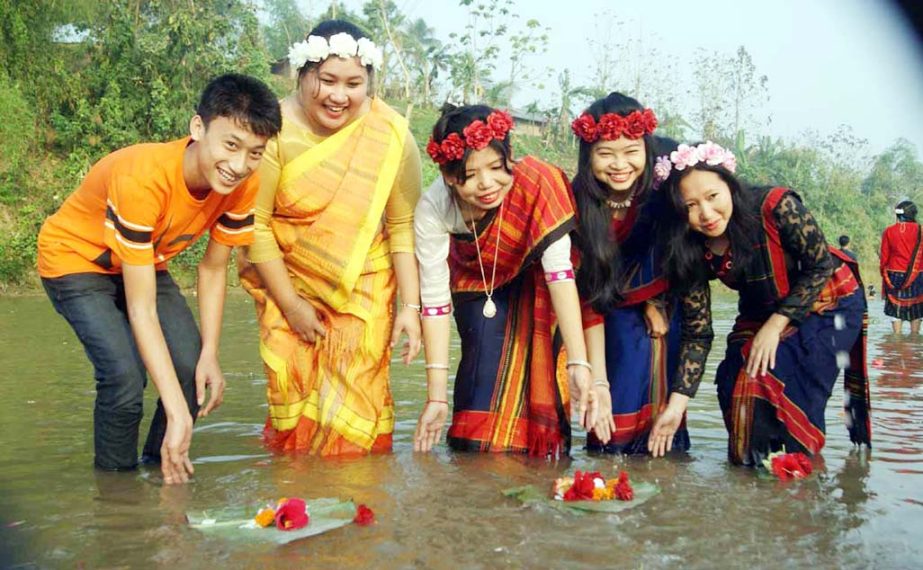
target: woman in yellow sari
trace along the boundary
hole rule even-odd
[[[260,351],[268,379],[269,415],[263,435],[271,449],[333,455],[391,451],[394,415],[389,379],[391,351],[403,332],[410,338],[402,354],[407,364],[420,349],[419,288],[413,241],[413,211],[420,194],[421,172],[419,152],[404,118],[368,92],[375,72],[381,63],[381,51],[358,27],[340,20],[323,21],[289,51],[289,60],[298,73],[296,91],[282,101],[283,127],[279,135],[268,144],[260,171],[261,187],[256,206],[256,238],[241,266],[241,282],[255,299],[260,328]],[[395,311],[396,291],[402,302]]]

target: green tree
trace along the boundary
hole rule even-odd
[[[90,30],[90,40],[85,45],[87,65],[80,70],[80,99],[62,106],[53,116],[58,148],[76,149],[85,161],[91,161],[112,150],[142,140],[165,140],[185,133],[201,89],[210,78],[224,72],[240,72],[266,79],[268,75],[268,55],[263,45],[256,17],[249,4],[241,0],[209,0],[192,3],[181,0],[131,0],[108,4]]]
[[[427,24],[422,18],[418,19],[408,23],[405,31],[405,35],[408,41],[407,50],[411,66],[415,74],[415,91],[419,96],[418,101],[426,106],[431,106],[436,82],[441,72],[448,69],[449,62],[448,51],[445,45],[434,36],[434,29]]]
[[[894,205],[901,200],[908,199],[923,204],[923,165],[919,160],[917,150],[914,145],[902,137],[875,158],[869,174],[863,181],[861,186],[863,194],[870,196],[878,195],[884,198],[888,204]]]
[[[264,14],[266,23],[261,28],[268,52],[273,61],[278,61],[287,56],[289,48],[296,42],[303,40],[312,27],[311,20],[303,14],[295,0],[262,0],[261,12]]]
[[[534,78],[526,64],[526,59],[546,52],[550,29],[542,26],[537,19],[529,19],[525,24],[525,28],[514,32],[509,37],[508,47],[510,68],[507,82],[509,86],[507,97],[505,102],[507,107],[512,108],[512,98],[521,83],[531,82]]]

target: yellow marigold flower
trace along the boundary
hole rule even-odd
[[[593,500],[597,501],[612,500],[613,496],[612,490],[607,487],[601,488],[595,488],[593,491]]]
[[[257,524],[261,527],[265,528],[270,526],[274,524],[275,516],[275,510],[271,508],[267,507],[260,510],[257,514],[254,519]]]

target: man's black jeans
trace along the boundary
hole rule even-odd
[[[95,466],[107,470],[134,469],[138,464],[137,449],[140,423],[143,415],[143,393],[147,380],[147,374],[134,339],[127,313],[123,276],[88,273],[78,273],[50,279],[42,279],[43,285],[55,309],[68,321],[80,340],[94,368],[97,394],[94,412]],[[197,325],[183,295],[167,271],[158,271],[156,276],[157,292],[157,309],[161,327],[182,389],[194,420],[198,411],[195,386],[195,369],[201,350],[201,339]],[[146,460],[158,461],[167,422],[162,404],[159,399],[143,452]]]

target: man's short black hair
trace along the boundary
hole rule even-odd
[[[850,238],[846,235],[840,235],[838,239],[839,244],[841,248],[845,248],[849,243],[850,242]]]
[[[249,76],[231,73],[219,76],[211,80],[203,91],[196,111],[207,127],[211,120],[218,117],[227,117],[235,120],[256,135],[272,138],[280,131],[282,123],[281,111],[277,97],[266,84],[259,80]]]

